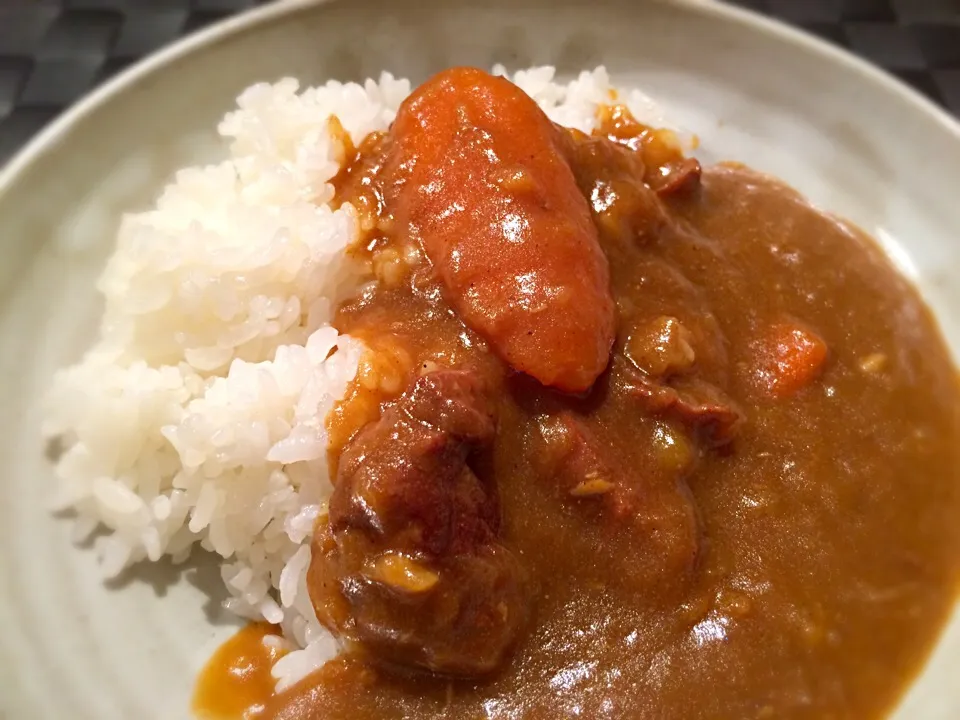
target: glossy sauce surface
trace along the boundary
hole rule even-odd
[[[498,428],[492,450],[471,469],[499,490],[502,543],[519,558],[536,583],[530,625],[501,669],[478,680],[396,672],[362,653],[347,652],[284,694],[262,698],[262,718],[308,718],[877,718],[887,711],[920,666],[954,601],[960,567],[960,397],[954,368],[927,308],[867,236],[819,213],[780,182],[732,164],[692,173],[674,146],[612,107],[595,137],[563,132],[561,149],[591,212],[616,307],[616,335],[610,367],[584,397],[561,394],[509,369],[486,337],[460,315],[415,237],[394,232],[390,205],[369,189],[386,185],[390,135],[365,142],[338,183],[339,197],[366,212],[369,234],[358,255],[369,261],[376,284],[337,313],[337,329],[365,340],[372,349],[349,396],[329,419],[337,464],[340,450],[420,375],[437,367],[470,367],[498,388]]]

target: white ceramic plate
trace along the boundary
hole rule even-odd
[[[738,159],[786,179],[823,207],[852,219],[879,238],[902,269],[917,281],[938,317],[956,356],[960,356],[960,206],[960,128],[946,115],[884,75],[851,57],[775,23],[709,2],[487,0],[475,6],[441,0],[356,0],[326,4],[280,4],[240,17],[157,55],[93,95],[49,128],[0,174],[0,457],[3,461],[0,506],[0,718],[138,719],[187,717],[193,677],[207,655],[233,629],[217,610],[219,576],[214,567],[179,572],[167,566],[140,568],[118,585],[100,584],[91,552],[70,545],[68,522],[51,517],[44,508],[53,478],[39,439],[36,401],[54,369],[76,359],[92,338],[100,307],[92,284],[109,251],[120,212],[147,204],[174,167],[215,156],[211,130],[242,86],[291,74],[311,84],[333,77],[356,80],[384,69],[417,80],[446,65],[555,64],[564,73],[605,63],[619,85],[637,85],[662,100],[684,126],[700,136],[705,159]],[[960,619],[948,630],[923,676],[900,709],[897,718],[951,720],[960,717]]]

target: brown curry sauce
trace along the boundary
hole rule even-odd
[[[339,200],[357,207],[366,233],[355,254],[370,265],[375,285],[339,309],[335,325],[371,347],[347,398],[328,419],[334,470],[343,449],[419,376],[437,367],[469,367],[495,386],[499,400],[496,442],[471,469],[499,492],[500,538],[528,570],[533,585],[532,616],[504,665],[483,678],[456,679],[383,667],[362,653],[349,651],[279,696],[247,697],[261,718],[758,718],[871,718],[889,710],[926,656],[955,599],[960,561],[960,447],[960,406],[956,374],[930,313],[869,237],[817,211],[780,182],[733,164],[702,170],[685,160],[668,134],[645,128],[615,105],[604,112],[594,137],[563,131],[564,154],[591,208],[616,307],[616,333],[610,366],[585,396],[559,393],[509,369],[451,307],[417,241],[399,232],[383,187],[390,135],[371,136],[357,149],[336,182]],[[235,697],[229,713],[202,679],[196,705],[208,716],[237,718]],[[265,690],[263,661],[249,683]]]

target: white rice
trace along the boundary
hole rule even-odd
[[[79,541],[101,526],[110,531],[94,541],[105,577],[115,576],[132,563],[169,556],[182,563],[197,545],[222,557],[221,574],[230,596],[226,607],[241,616],[280,624],[291,649],[273,668],[281,689],[318,667],[338,651],[334,639],[317,623],[305,586],[313,522],[324,509],[331,487],[327,474],[325,417],[356,373],[363,346],[330,326],[336,304],[360,288],[365,276],[343,252],[358,238],[357,216],[349,204],[332,211],[332,180],[344,159],[344,148],[327,123],[334,114],[356,144],[370,132],[388,128],[411,85],[386,73],[361,85],[334,82],[300,91],[294,79],[249,87],[218,126],[229,146],[229,159],[218,164],[181,170],[150,211],[123,218],[115,251],[98,284],[106,303],[98,341],[80,363],[57,374],[47,401],[46,435],[60,438],[65,450],[56,468],[60,484],[55,506],[76,511],[75,535]],[[611,102],[611,82],[602,67],[567,84],[555,84],[553,67],[519,71],[512,77],[556,122],[588,132],[594,128],[597,105]],[[663,125],[663,118],[648,97],[633,91],[618,95],[642,121]]]

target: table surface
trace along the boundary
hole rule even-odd
[[[266,0],[0,0],[0,165],[46,123],[96,85],[151,52],[185,34]],[[960,116],[960,0],[736,0],[737,3],[797,25],[876,63],[953,112]]]

